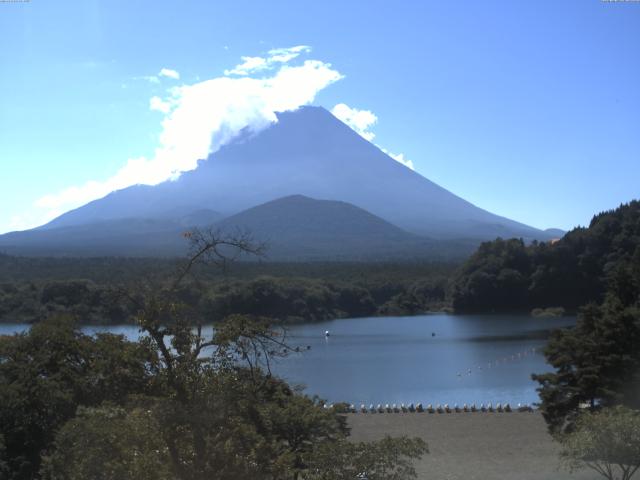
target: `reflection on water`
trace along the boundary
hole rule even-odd
[[[291,327],[289,333],[290,344],[304,347],[302,352],[276,362],[274,372],[292,382],[306,385],[308,394],[316,394],[332,402],[345,401],[356,404],[365,403],[485,403],[489,402],[532,403],[538,400],[531,374],[550,370],[541,353],[549,329],[571,325],[576,321],[572,318],[555,319],[513,315],[490,316],[476,315],[459,316],[434,314],[414,317],[388,317],[348,319]],[[140,336],[135,326],[112,326],[108,327],[84,327],[85,333],[108,330],[134,340]],[[22,324],[0,324],[0,334],[26,330],[29,326]],[[325,330],[330,330],[330,337],[325,337]]]

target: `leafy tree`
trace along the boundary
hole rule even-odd
[[[321,444],[314,452],[306,478],[310,480],[348,480],[360,478],[370,480],[399,480],[417,477],[412,462],[429,451],[425,442],[419,438],[410,439],[405,437],[397,438],[385,437],[382,441],[366,443],[362,442],[358,443],[343,441]]]
[[[160,478],[174,478],[183,480],[252,478],[268,480],[309,478],[320,470],[335,469],[332,462],[321,467],[324,451],[332,445],[341,445],[348,449],[346,421],[338,412],[323,408],[318,400],[303,396],[270,374],[270,363],[274,357],[285,355],[295,348],[287,344],[286,331],[270,326],[270,320],[246,315],[235,315],[218,324],[209,335],[201,326],[192,328],[191,308],[183,304],[175,293],[190,273],[194,259],[204,260],[212,254],[217,262],[234,250],[253,251],[246,238],[221,237],[216,234],[194,235],[190,263],[163,289],[152,289],[144,295],[127,295],[137,306],[139,324],[146,335],[140,342],[157,355],[151,360],[152,382],[145,395],[130,396],[116,406],[105,404],[97,408],[82,410],[59,430],[42,469],[43,476],[50,479],[73,478],[136,478],[137,473],[144,475],[145,469],[156,469]],[[421,441],[387,439],[381,443],[359,444],[353,451],[353,460],[342,464],[341,478],[349,478],[355,459],[360,467],[366,463],[377,478],[415,478],[409,460],[425,453]]]
[[[531,261],[529,251],[522,240],[513,239],[509,240],[498,239],[493,242],[483,243],[475,254],[465,263],[452,283],[452,306],[457,311],[506,311],[521,308],[526,302],[528,283],[528,277],[531,272]]]
[[[32,479],[39,469],[41,454],[50,444],[59,428],[68,420],[74,416],[78,405],[98,405],[104,401],[122,401],[125,396],[132,393],[141,393],[147,390],[150,377],[149,366],[153,356],[143,346],[125,341],[124,337],[106,334],[94,338],[81,334],[72,318],[59,317],[50,319],[33,326],[28,333],[0,338],[0,430],[4,437],[4,461],[9,471],[5,479]]]
[[[42,478],[51,480],[169,480],[173,478],[168,468],[166,445],[161,440],[159,426],[152,412],[144,408],[134,408],[129,410],[119,407],[105,405],[100,407],[80,407],[76,416],[65,424],[56,435],[51,454],[43,459]]]
[[[567,467],[571,470],[586,466],[597,472],[608,480],[630,480],[640,467],[640,412],[619,406],[594,412],[585,412],[579,417],[574,431],[559,437],[562,445],[561,457]]]
[[[7,462],[6,455],[6,448],[3,434],[0,434],[0,478],[8,478],[10,473],[9,466]]]
[[[555,368],[555,372],[532,376],[540,384],[541,410],[551,430],[555,432],[570,428],[583,403],[593,408],[602,405],[612,405],[621,404],[636,408],[640,407],[640,333],[640,311],[635,307],[624,308],[612,301],[601,307],[591,306],[584,310],[575,329],[554,331],[545,350],[548,362]]]

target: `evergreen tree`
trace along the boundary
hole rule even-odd
[[[633,255],[625,255],[610,269],[607,278],[609,289],[604,302],[601,306],[591,305],[583,309],[575,328],[553,332],[545,351],[548,362],[555,368],[556,372],[532,376],[540,383],[541,408],[551,430],[556,433],[571,428],[582,407],[593,409],[613,405],[625,405],[632,408],[640,408],[640,245],[636,245]]]

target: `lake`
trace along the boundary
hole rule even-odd
[[[537,402],[536,384],[529,375],[550,370],[541,351],[545,344],[546,333],[551,329],[575,324],[575,318],[536,318],[520,315],[459,315],[432,314],[412,317],[380,317],[337,320],[289,327],[289,342],[304,347],[304,351],[280,360],[273,366],[274,372],[292,382],[306,384],[308,394],[316,394],[331,402],[345,401],[353,404],[388,403],[459,404],[508,402],[512,404]],[[83,327],[86,333],[108,330],[136,340],[138,333],[136,326],[123,325],[106,327]],[[28,329],[27,324],[0,324],[0,335]],[[331,333],[328,338],[323,334],[327,329]]]

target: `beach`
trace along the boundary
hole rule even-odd
[[[415,464],[419,479],[432,480],[595,480],[602,477],[590,470],[571,473],[561,468],[558,456],[559,449],[547,432],[543,417],[539,412],[483,413],[430,413],[418,413],[348,414],[348,422],[352,430],[352,441],[369,441],[382,438],[386,435],[395,436],[419,436],[428,443],[430,453],[424,456]]]

